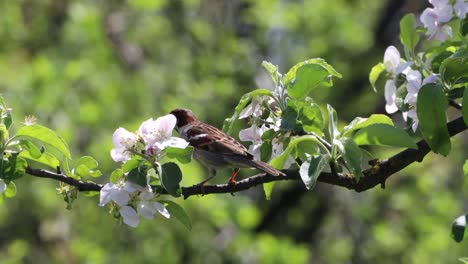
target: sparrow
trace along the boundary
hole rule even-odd
[[[175,116],[177,120],[175,128],[181,137],[185,139],[190,145],[194,147],[193,157],[209,170],[209,177],[198,184],[201,186],[216,176],[216,170],[223,168],[234,168],[228,182],[231,185],[236,185],[235,178],[239,171],[239,168],[256,168],[269,174],[275,176],[285,176],[285,174],[264,162],[254,159],[253,155],[248,152],[245,146],[226,134],[218,128],[202,122],[197,119],[190,109],[177,108],[169,113]]]

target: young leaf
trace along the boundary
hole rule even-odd
[[[306,132],[313,132],[319,135],[321,135],[324,127],[324,118],[322,112],[320,108],[317,104],[311,103],[313,104],[303,106],[300,111],[299,114],[299,119],[301,120],[303,129]]]
[[[459,48],[455,53],[443,61],[440,67],[439,71],[441,75],[443,81],[451,85],[455,84],[460,79],[468,77],[468,62],[467,64],[468,56],[468,45],[464,45]]]
[[[357,144],[353,140],[349,138],[344,137],[339,140],[333,141],[340,151],[347,166],[351,171],[351,172],[355,177],[358,182],[362,176],[363,177],[361,166],[362,153]]]
[[[288,101],[288,106],[286,110],[282,112],[281,117],[281,121],[280,128],[286,130],[298,130],[299,128],[297,123],[298,113],[296,107],[294,106],[292,101]]]
[[[271,140],[267,140],[263,142],[260,147],[260,159],[265,162],[266,162],[269,160],[270,160],[272,153],[272,142]]]
[[[461,21],[460,30],[460,34],[461,32],[462,36],[464,36],[468,35],[468,16],[467,16]]]
[[[102,174],[98,169],[97,171],[98,163],[93,157],[89,156],[83,156],[77,161],[75,169],[75,174],[82,177],[86,177],[89,176],[94,177],[98,177],[102,175]]]
[[[23,148],[25,151],[29,152],[30,156],[35,159],[39,159],[42,155],[44,153],[41,153],[40,149],[30,141],[28,140],[20,140],[19,143]]]
[[[314,65],[319,65],[326,69],[329,74],[329,75],[334,76],[342,79],[342,75],[338,73],[335,69],[324,60],[319,58],[314,58],[316,59],[311,59],[298,63],[291,68],[286,74],[284,78],[284,84],[287,85],[294,79],[295,79],[297,74],[297,70],[305,65],[313,64]]]
[[[27,163],[23,158],[17,156],[19,155],[15,154],[12,154],[7,160],[3,160],[2,167],[3,165],[3,173],[2,178],[10,181],[15,180],[21,177],[25,174]]]
[[[180,187],[179,184],[182,179],[182,174],[180,169],[176,163],[171,162],[161,165],[162,169],[161,182],[163,186],[168,192],[170,194],[175,197],[179,197],[181,195],[180,191]]]
[[[367,118],[356,117],[350,124],[344,127],[342,133],[343,136],[348,136],[353,132],[362,128],[375,124],[387,124],[393,126],[394,126],[393,122],[388,116],[381,114],[374,114]]]
[[[466,125],[468,125],[468,88],[465,88],[464,90],[462,102],[462,113],[463,119]]]
[[[263,68],[269,73],[275,85],[279,84],[278,83],[278,74],[277,76],[278,71],[277,67],[271,63],[266,61],[263,61],[262,64]]]
[[[451,147],[451,143],[450,138],[446,124],[446,117],[445,112],[448,106],[448,101],[444,94],[440,85],[431,83],[423,86],[422,87],[419,92],[417,102],[417,114],[419,121],[419,127],[424,138],[434,152],[446,156],[449,154]]]
[[[309,156],[305,162],[301,165],[300,170],[300,176],[306,187],[306,188],[310,190],[314,188],[317,181],[318,177],[323,169],[325,168],[328,163],[330,159],[329,155],[324,154],[326,155],[315,155]]]
[[[120,181],[123,177],[124,175],[122,169],[117,169],[113,171],[110,176],[109,181],[114,184],[115,184]]]
[[[295,76],[287,85],[288,94],[293,98],[299,100],[303,99],[314,89],[318,88],[328,80],[329,73],[326,68],[318,64],[305,64],[297,69]]]
[[[328,120],[328,130],[330,137],[330,139],[331,141],[339,136],[338,125],[338,121],[337,114],[335,110],[332,106],[327,104]]]
[[[235,121],[236,121],[240,113],[248,104],[254,97],[261,96],[272,96],[272,92],[266,89],[257,89],[253,91],[243,95],[240,100],[238,105],[235,107],[235,111],[232,117],[225,120],[223,125],[223,129],[227,134],[231,134],[234,122]]]
[[[354,135],[353,139],[357,145],[378,145],[417,149],[417,146],[412,139],[403,129],[399,128],[386,124],[372,124],[374,125],[367,126],[361,129]]]
[[[26,151],[22,151],[18,156],[18,157],[36,162],[37,162],[46,166],[48,166],[51,168],[56,169],[60,164],[59,160],[55,157],[49,153],[46,152],[42,154],[39,158],[35,158],[31,156],[30,152]]]
[[[417,32],[416,31],[416,25],[415,18],[414,14],[407,14],[401,19],[400,24],[400,42],[410,50],[413,50],[414,48],[417,44],[419,40],[419,36]]]
[[[466,230],[468,215],[462,215],[455,219],[455,220],[452,225],[452,238],[457,242],[461,242],[464,238],[466,235],[465,230]]]
[[[4,192],[5,197],[10,198],[15,197],[17,193],[17,189],[15,184],[13,183],[15,182],[10,181],[7,185],[7,187]]]
[[[189,146],[184,149],[178,148],[169,147],[164,150],[168,158],[174,159],[174,158],[178,160],[180,162],[186,164],[184,163],[189,163],[191,160],[192,155],[193,147]]]
[[[137,168],[140,164],[140,160],[138,158],[134,158],[127,161],[122,165],[122,169],[125,174],[133,169]]]
[[[377,92],[377,87],[376,89],[377,82],[382,73],[385,72],[385,67],[383,63],[378,63],[377,65],[373,66],[369,74],[369,80],[374,92]]]
[[[27,139],[33,141],[38,141],[39,145],[43,145],[47,147],[52,148],[60,153],[63,157],[67,158],[71,158],[71,155],[67,146],[63,140],[52,130],[48,128],[38,125],[33,125],[29,126],[24,126],[17,132],[16,136],[21,139]]]
[[[0,143],[2,147],[8,139],[9,135],[7,127],[3,124],[0,124]]]
[[[270,200],[271,199],[271,195],[273,188],[275,184],[275,182],[268,182],[263,184],[263,188],[265,195],[266,200]]]
[[[307,135],[305,136],[297,137],[291,140],[287,147],[283,152],[283,153],[278,156],[274,158],[270,161],[270,165],[277,169],[281,169],[285,166],[284,165],[288,159],[293,149],[299,144],[303,142],[311,142],[316,143],[319,141],[313,136]],[[307,153],[310,154],[317,154],[315,153]]]
[[[167,200],[158,201],[164,205],[172,217],[174,217],[183,225],[190,231],[192,228],[192,224],[191,220],[189,216],[181,206],[176,203],[172,201]]]

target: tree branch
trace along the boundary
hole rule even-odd
[[[357,183],[352,174],[342,173],[333,174],[326,172],[322,172],[318,178],[318,181],[342,187],[360,192],[370,189],[380,184],[384,185],[387,178],[411,164],[417,161],[421,162],[423,159],[431,150],[426,141],[422,140],[417,143],[417,149],[407,149],[387,159],[379,161],[373,163],[371,168],[363,171],[364,177]],[[298,169],[293,170],[285,170],[286,176],[274,176],[261,173],[247,178],[237,182],[236,185],[223,184],[211,185],[205,185],[202,190],[199,185],[195,185],[188,187],[181,187],[184,200],[193,195],[203,195],[219,193],[233,193],[248,189],[261,184],[271,182],[283,180],[301,180]],[[28,167],[25,172],[33,176],[54,179],[75,186],[81,191],[100,191],[102,185],[91,182],[84,182],[68,177],[60,172],[60,174],[40,169],[35,169]],[[452,137],[468,128],[461,117],[447,123],[449,134]]]

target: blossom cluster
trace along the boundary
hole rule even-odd
[[[386,109],[387,113],[392,114],[398,111],[399,109],[396,103],[397,91],[396,83],[399,76],[401,74],[405,76],[407,94],[403,102],[408,105],[408,111],[401,112],[405,121],[409,118],[411,118],[413,131],[416,131],[418,124],[418,119],[416,113],[416,108],[417,96],[421,87],[426,84],[435,82],[439,76],[435,74],[431,74],[423,79],[421,74],[418,70],[414,70],[410,67],[414,64],[411,62],[406,62],[401,59],[399,51],[393,46],[389,46],[384,53],[384,65],[386,72],[390,75],[390,79],[386,81],[384,91],[386,103]]]
[[[464,0],[456,0],[454,4],[450,4],[449,0],[428,0],[434,6],[431,8],[426,8],[421,15],[420,19],[424,26],[427,30],[427,34],[430,39],[438,40],[442,41],[448,38],[452,37],[452,29],[447,23],[452,19],[454,14],[460,19],[464,19],[468,11],[468,3]]]
[[[100,192],[100,206],[104,206],[112,201],[118,206],[119,213],[122,218],[124,223],[132,227],[136,227],[139,223],[138,214],[147,219],[153,219],[157,212],[169,219],[170,215],[164,205],[154,200],[155,196],[149,185],[145,187],[129,182],[120,181],[118,184],[108,183],[104,185]]]
[[[169,147],[178,148],[186,148],[189,143],[182,138],[172,137],[172,132],[176,124],[176,117],[171,114],[157,118],[156,120],[150,119],[143,122],[135,134],[123,128],[118,128],[114,133],[112,139],[114,146],[110,153],[113,160],[117,162],[124,162],[132,158],[132,154],[141,154],[145,157],[149,158],[151,162],[157,162],[161,156],[162,151]],[[108,183],[104,185],[100,192],[100,206],[104,206],[112,201],[119,214],[122,218],[124,223],[135,228],[139,223],[139,219],[138,214],[147,219],[152,219],[157,212],[168,218],[170,217],[169,213],[161,203],[154,201],[155,196],[148,182],[145,187],[127,181],[120,181],[118,184]]]
[[[249,147],[248,151],[253,155],[256,160],[261,160],[261,147],[264,142],[262,138],[263,133],[272,128],[275,132],[280,130],[281,119],[272,114],[265,120],[260,119],[263,113],[263,109],[262,104],[273,105],[284,100],[287,95],[287,90],[279,83],[272,91],[272,97],[268,96],[261,96],[253,98],[250,104],[245,107],[239,114],[239,119],[253,118],[252,127],[244,129],[239,132],[239,138],[241,141],[253,143]],[[276,137],[272,141],[272,148],[271,157],[275,157],[283,153],[284,149],[283,144]],[[294,159],[290,156],[282,169],[287,169],[294,163]]]
[[[176,117],[171,114],[157,118],[157,120],[149,119],[141,124],[137,133],[130,132],[124,128],[118,128],[114,133],[112,139],[115,148],[111,150],[111,156],[114,161],[119,162],[124,162],[130,159],[133,151],[136,151],[138,142],[142,142],[144,145],[145,154],[151,156],[155,156],[167,147],[184,148],[188,146],[188,142],[181,138],[176,137],[172,137],[172,132],[176,124]]]

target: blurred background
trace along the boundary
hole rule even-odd
[[[27,114],[36,116],[39,123],[56,130],[70,146],[75,159],[83,155],[96,157],[105,175],[118,166],[110,158],[112,132],[120,126],[134,131],[146,119],[163,115],[177,107],[191,108],[201,119],[221,128],[224,118],[230,117],[241,95],[258,87],[268,85],[260,62],[267,60],[278,65],[284,73],[297,62],[316,57],[324,58],[344,76],[330,89],[315,91],[313,98],[322,105],[328,103],[335,107],[343,124],[357,117],[384,112],[382,91],[374,94],[368,82],[368,74],[372,66],[382,60],[385,47],[398,44],[399,19],[406,13],[413,12],[418,16],[429,3],[422,1],[315,0],[311,1],[261,0],[84,0],[0,0],[0,92],[13,110],[15,123],[19,125]],[[71,212],[55,190],[58,184],[54,181],[26,176],[17,181],[18,196],[0,205],[0,263],[456,263],[458,258],[468,256],[467,243],[456,244],[450,237],[451,221],[466,211],[468,183],[463,179],[462,167],[468,143],[466,135],[456,137],[453,151],[447,159],[431,154],[420,164],[414,164],[390,178],[385,189],[375,188],[361,194],[320,183],[310,193],[298,182],[282,182],[276,185],[271,201],[266,201],[261,186],[242,193],[204,196],[178,200],[192,218],[193,230],[189,232],[176,221],[157,217],[154,221],[143,220],[136,229],[120,224],[98,205],[98,197],[80,196]],[[182,166],[185,186],[198,183],[207,173],[194,163]],[[213,182],[226,182],[228,172],[224,171]],[[399,150],[392,150],[377,156],[387,157]],[[243,169],[241,176],[253,175],[253,171]]]

